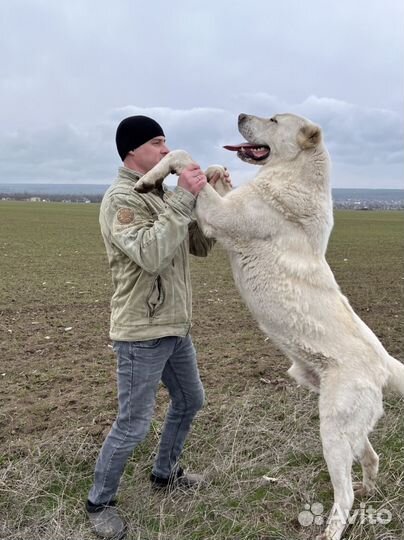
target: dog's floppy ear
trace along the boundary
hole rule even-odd
[[[305,124],[298,132],[297,140],[299,145],[302,149],[308,149],[313,148],[321,142],[322,136],[321,128],[314,124]]]

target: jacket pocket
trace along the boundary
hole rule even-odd
[[[165,291],[163,286],[161,277],[157,276],[154,281],[150,291],[147,297],[146,302],[148,310],[148,314],[150,318],[155,316],[156,313],[163,304],[165,299]]]

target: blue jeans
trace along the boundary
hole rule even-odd
[[[118,397],[118,415],[101,449],[95,468],[94,483],[89,492],[88,499],[92,504],[106,504],[114,500],[126,462],[134,449],[147,435],[154,410],[156,393],[161,380],[168,389],[171,399],[162,432],[158,454],[154,463],[153,472],[158,477],[167,478],[174,472],[193,420],[198,410],[204,405],[204,390],[200,379],[196,359],[196,353],[190,336],[184,337],[166,337],[147,341],[127,342],[114,342],[113,347],[117,355]]]

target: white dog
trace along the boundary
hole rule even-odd
[[[340,540],[354,500],[354,490],[359,495],[366,495],[374,488],[378,467],[378,458],[367,437],[383,413],[382,388],[389,384],[404,395],[404,365],[389,355],[374,334],[355,313],[341,291],[324,256],[333,223],[328,154],[323,142],[320,128],[304,118],[289,114],[280,114],[268,119],[240,114],[239,131],[248,142],[224,148],[236,151],[242,160],[261,166],[260,172],[250,183],[232,191],[220,180],[216,191],[208,184],[198,195],[196,210],[198,221],[207,236],[215,237],[228,251],[236,285],[263,332],[282,350],[292,363],[289,373],[297,382],[319,393],[320,430],[324,455],[334,489],[334,503],[325,532],[319,537],[323,540]],[[141,191],[150,189],[174,169],[178,173],[192,160],[184,151],[177,151],[169,154],[153,169],[139,180],[135,188]],[[350,470],[354,459],[359,459],[363,472],[363,482],[353,487]],[[209,178],[218,168],[214,167],[207,170]]]

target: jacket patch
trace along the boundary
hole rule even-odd
[[[135,214],[133,209],[125,207],[118,209],[117,215],[117,219],[120,224],[125,225],[133,223],[134,221]]]

